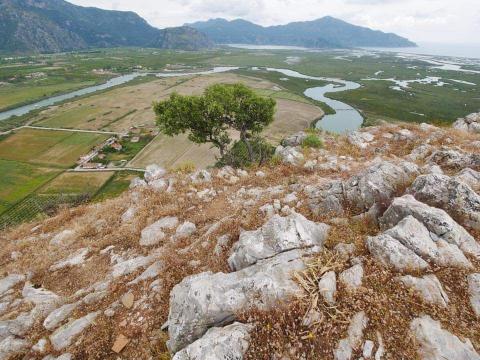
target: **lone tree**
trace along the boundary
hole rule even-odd
[[[276,101],[269,98],[264,98],[255,94],[251,89],[242,84],[227,85],[223,84],[216,84],[207,88],[202,96],[183,96],[176,93],[172,94],[169,99],[154,104],[154,109],[157,116],[157,124],[161,132],[170,136],[187,133],[190,140],[196,143],[211,143],[219,149],[221,157],[225,155],[229,145],[232,141],[229,134],[233,131],[238,131],[241,141],[245,143],[250,161],[254,161],[254,151],[250,140],[273,121]]]

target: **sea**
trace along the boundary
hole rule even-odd
[[[480,59],[480,44],[455,44],[433,43],[419,43],[417,47],[391,48],[386,48],[366,47],[362,49],[399,53],[424,55],[463,58]],[[304,47],[288,46],[264,45],[230,44],[228,44],[228,46],[237,48],[255,50],[305,50],[310,51],[313,49],[302,48]]]

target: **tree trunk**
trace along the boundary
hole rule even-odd
[[[247,137],[244,131],[242,131],[240,135],[242,141],[244,141],[247,147],[250,163],[254,161],[254,155],[252,146]]]

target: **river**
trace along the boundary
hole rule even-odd
[[[328,131],[338,133],[343,133],[355,130],[361,127],[363,118],[357,110],[345,103],[328,98],[325,94],[330,93],[357,89],[361,86],[356,83],[334,78],[308,76],[292,70],[286,69],[267,68],[266,71],[271,71],[278,72],[290,77],[325,81],[331,83],[325,86],[309,88],[305,92],[306,96],[325,103],[335,110],[335,114],[326,115],[316,124],[317,128]],[[54,105],[69,99],[103,90],[126,83],[140,76],[155,75],[158,77],[172,77],[198,75],[203,75],[226,72],[238,69],[238,67],[216,67],[210,70],[193,72],[173,72],[151,73],[135,73],[124,75],[111,79],[103,84],[82,89],[61,95],[51,97],[37,102],[0,113],[0,121],[5,120],[13,116],[20,116],[29,113],[30,111]]]
[[[335,78],[308,76],[292,70],[287,69],[267,68],[268,71],[278,72],[290,77],[305,79],[325,81],[331,83],[325,86],[309,88],[304,93],[306,96],[318,101],[325,103],[335,111],[335,114],[329,114],[324,116],[321,120],[317,122],[316,127],[323,130],[338,133],[350,132],[360,128],[364,120],[362,116],[356,109],[349,105],[339,101],[328,98],[325,94],[357,89],[362,86],[357,83]]]

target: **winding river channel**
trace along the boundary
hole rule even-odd
[[[340,79],[321,77],[308,76],[292,70],[286,69],[266,68],[267,71],[274,72],[278,72],[289,77],[314,80],[318,80],[329,82],[327,86],[309,88],[305,92],[306,96],[325,103],[335,110],[335,114],[326,115],[316,124],[317,128],[337,133],[343,133],[359,129],[364,119],[357,110],[349,105],[339,101],[328,98],[325,94],[357,89],[361,85],[354,82],[347,81]],[[31,104],[18,107],[8,111],[0,112],[0,121],[5,120],[13,116],[22,116],[34,110],[43,108],[60,103],[66,100],[103,90],[127,83],[140,76],[153,75],[150,73],[132,73],[110,79],[106,83],[85,88],[57,96],[53,96]],[[194,72],[171,72],[153,73],[158,77],[172,77],[198,75],[205,75],[226,72],[238,69],[238,67],[216,67],[211,70]]]

